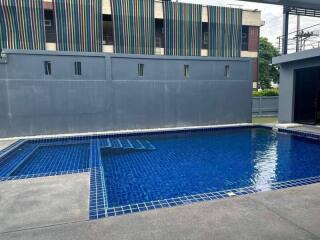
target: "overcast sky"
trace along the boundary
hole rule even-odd
[[[273,44],[277,44],[277,37],[282,35],[282,6],[272,5],[268,4],[254,3],[247,2],[234,0],[178,0],[183,2],[203,4],[207,5],[230,6],[239,6],[245,9],[256,9],[261,10],[262,14],[262,20],[265,21],[265,25],[261,29],[261,35],[268,38]],[[312,25],[320,23],[320,18],[301,17],[301,27],[303,28],[308,27]],[[290,27],[289,32],[296,31],[296,17],[291,15],[290,18]],[[320,26],[317,27],[320,29]]]

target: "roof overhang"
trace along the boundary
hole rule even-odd
[[[282,5],[290,6],[294,7],[305,8],[311,9],[320,10],[320,0],[242,0],[240,1],[254,2],[271,4]]]
[[[317,49],[312,49],[303,51],[301,52],[284,55],[277,57],[273,58],[272,63],[275,64],[282,64],[299,61],[304,61],[308,59],[319,58],[320,56],[320,48],[315,48]]]

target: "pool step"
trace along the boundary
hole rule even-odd
[[[6,155],[10,154],[13,150],[18,148],[26,142],[26,140],[19,140],[17,141],[11,145],[4,149],[0,151],[0,162],[1,160],[1,159],[5,157]]]
[[[13,175],[25,162],[37,149],[39,147],[36,145],[31,146],[33,147],[23,149],[18,153],[17,157],[13,160],[7,165],[2,169],[2,172],[0,172],[0,176],[9,177]],[[14,151],[19,151],[19,149],[18,149]]]
[[[103,148],[122,149],[128,149],[147,150],[153,150],[157,149],[155,147],[150,141],[146,140],[134,140],[130,139],[114,138],[109,138],[105,139],[101,139],[100,142],[100,147]]]
[[[41,147],[48,147],[61,146],[74,145],[87,144],[90,142],[87,140],[80,140],[69,139],[65,140],[57,141],[52,141],[42,142],[38,144],[40,148]]]

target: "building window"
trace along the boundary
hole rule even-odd
[[[78,76],[82,75],[81,62],[75,62],[75,75]]]
[[[114,43],[113,28],[113,24],[111,15],[103,15],[103,45],[113,45]]]
[[[243,26],[242,29],[242,48],[241,46],[242,51],[248,51],[249,39],[249,27],[247,26]]]
[[[202,49],[208,49],[209,47],[209,36],[208,27],[208,23],[202,23]]]
[[[189,78],[190,77],[189,72],[189,65],[184,65],[184,76],[185,78]]]
[[[138,75],[139,77],[143,77],[144,75],[144,64],[138,64]]]
[[[52,10],[46,10],[45,9],[44,14],[45,32],[46,42],[51,43],[55,43],[56,41],[56,31],[55,27],[54,14]]]
[[[165,38],[164,30],[164,26],[163,19],[156,19],[155,22],[155,44],[156,48],[164,48],[165,42],[164,36]]]
[[[227,65],[225,67],[225,76],[226,78],[230,78],[230,67],[231,66]]]
[[[45,27],[52,27],[52,20],[50,19],[46,19],[45,22]]]
[[[52,74],[52,70],[51,63],[50,61],[45,61],[44,64],[45,71],[45,75],[49,76],[50,75]]]

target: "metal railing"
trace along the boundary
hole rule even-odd
[[[266,97],[253,97],[252,100],[252,115],[255,116],[277,116],[279,107],[278,108],[279,101],[279,97],[277,96],[268,96]]]

